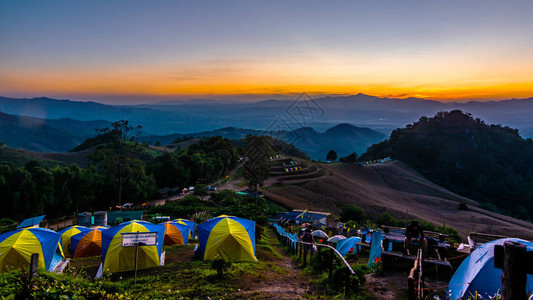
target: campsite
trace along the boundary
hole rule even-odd
[[[93,218],[90,213],[80,213],[73,222],[87,226],[74,225],[55,231],[38,227],[47,223],[43,216],[29,219],[20,224],[23,228],[0,234],[0,251],[10,253],[1,257],[3,293],[20,295],[25,293],[37,297],[54,286],[57,295],[78,296],[90,299],[106,298],[147,299],[210,298],[224,299],[247,298],[271,299],[275,298],[294,299],[321,297],[337,297],[355,299],[426,299],[433,296],[442,299],[468,299],[475,296],[492,297],[502,291],[500,279],[502,271],[494,267],[494,245],[502,245],[507,241],[521,242],[531,248],[530,241],[483,236],[493,242],[487,243],[474,233],[467,237],[468,243],[457,244],[457,235],[451,236],[441,228],[431,228],[437,232],[425,230],[425,235],[429,242],[427,254],[417,256],[416,250],[406,251],[403,247],[405,228],[389,226],[399,224],[399,220],[387,224],[365,223],[342,223],[333,213],[306,209],[285,210],[262,197],[258,203],[260,210],[253,212],[240,209],[256,201],[256,196],[217,189],[210,194],[215,200],[221,192],[226,199],[219,199],[219,204],[232,199],[233,204],[218,212],[240,212],[245,218],[221,214],[217,216],[199,215],[193,220],[174,215],[148,214],[132,210],[96,213]],[[150,212],[173,211],[164,209],[183,204],[217,213],[217,209],[200,198],[193,200],[190,196],[151,208]],[[31,281],[34,286],[25,290],[14,279],[29,272],[33,252],[38,254],[38,271]],[[294,158],[274,158],[273,163],[280,164]],[[35,245],[23,249],[16,245]],[[395,289],[380,287],[388,284]]]
[[[368,1],[274,0],[156,0],[70,1],[0,0],[0,300],[64,299],[89,300],[259,299],[360,300],[533,300],[533,24],[531,0]]]

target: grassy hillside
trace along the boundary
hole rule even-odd
[[[443,224],[456,228],[464,238],[469,232],[483,232],[496,234],[517,236],[528,239],[533,239],[533,224],[489,211],[481,208],[478,202],[458,195],[429,181],[413,169],[398,161],[364,167],[353,164],[312,164],[324,171],[326,175],[317,177],[293,181],[285,179],[268,187],[264,192],[266,196],[286,207],[330,212],[339,215],[342,206],[347,203],[353,203],[363,208],[367,216],[375,218],[380,214],[386,211],[399,219],[403,219],[415,217],[424,219],[437,225]],[[468,210],[458,209],[461,203],[467,204]]]
[[[533,190],[529,187],[533,186],[533,140],[520,137],[518,130],[498,125],[489,125],[482,121],[460,111],[440,112],[432,118],[423,117],[419,121],[409,125],[405,128],[395,130],[391,135],[390,139],[379,144],[372,146],[362,159],[373,159],[389,156],[402,161],[410,165],[434,182],[464,196],[483,202],[485,207],[526,220],[531,220],[533,215]]]

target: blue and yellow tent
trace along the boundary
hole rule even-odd
[[[0,235],[0,272],[8,272],[12,270],[30,266],[31,255],[34,253],[39,253],[38,267],[51,271],[64,256],[60,244],[61,235],[51,230],[40,228],[28,228],[26,229],[19,229],[10,232],[4,233]]]
[[[221,258],[228,260],[256,260],[255,253],[255,222],[250,220],[229,216],[219,216],[208,221],[198,226],[199,249],[201,257],[205,260],[211,260]]]
[[[195,234],[195,231],[196,223],[192,221],[186,219],[178,218],[180,219],[175,219],[174,221],[179,223],[185,225],[189,226],[190,232],[190,236],[188,237],[194,238]]]
[[[187,245],[188,243],[189,234],[190,230],[189,226],[172,221],[162,223],[158,225],[165,227],[164,245]]]
[[[72,236],[71,241],[71,249],[73,258],[79,258],[86,257],[97,256],[101,255],[102,241],[102,231],[109,229],[102,226],[98,226],[82,232]]]
[[[102,231],[102,272],[121,272],[134,270],[135,251],[135,247],[122,247],[122,233],[147,232],[157,232],[157,246],[142,246],[138,248],[138,269],[148,268],[160,265],[162,252],[165,228],[145,221],[129,221]]]
[[[75,226],[69,227],[57,232],[61,235],[61,242],[62,248],[66,251],[70,251],[71,247],[71,239],[73,236],[83,232],[87,232],[91,230],[90,229],[84,226]]]

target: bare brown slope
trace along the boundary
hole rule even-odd
[[[322,164],[318,167],[326,171],[329,175],[305,182],[301,182],[297,184],[285,184],[268,187],[264,194],[289,207],[328,211],[339,214],[341,205],[348,203],[354,203],[364,208],[367,213],[372,216],[387,211],[400,218],[411,217],[422,218],[436,224],[445,224],[456,228],[464,238],[469,232],[481,232],[533,239],[533,224],[491,212],[480,208],[477,202],[457,195],[429,181],[401,162],[394,161],[390,163],[363,167],[349,164]],[[470,209],[465,211],[458,209],[460,202],[466,203]]]

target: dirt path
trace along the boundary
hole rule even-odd
[[[255,276],[242,278],[240,281],[243,287],[236,296],[250,299],[307,299],[313,296],[316,292],[315,288],[310,284],[312,278],[302,273],[297,264],[291,258],[287,257],[285,251],[271,229],[267,229],[264,233],[270,245],[270,250],[276,253],[267,253],[260,244],[256,246],[256,252],[259,259],[271,262],[272,267],[263,271]]]

